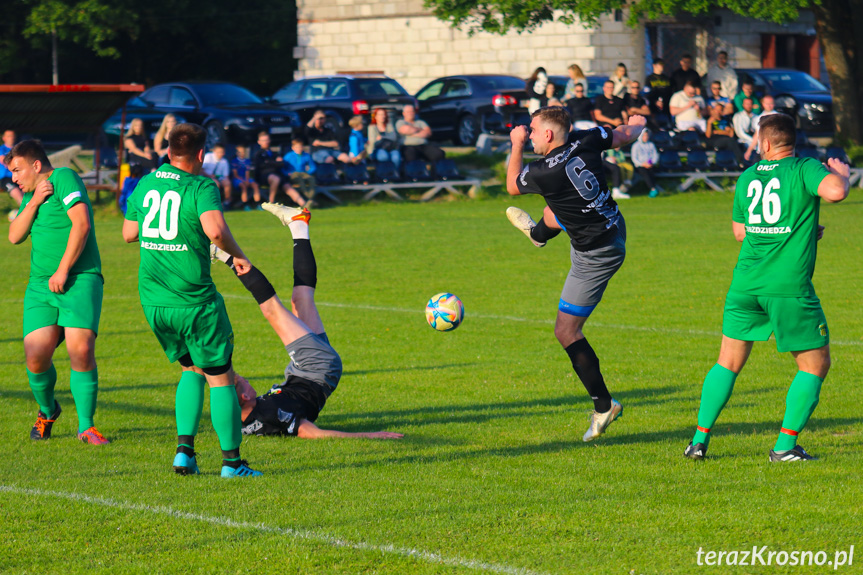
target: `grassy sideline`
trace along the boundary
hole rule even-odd
[[[709,460],[697,464],[680,456],[693,431],[702,379],[717,357],[723,300],[738,251],[730,227],[730,194],[703,193],[632,199],[622,205],[629,229],[628,256],[586,329],[610,388],[626,409],[604,438],[592,444],[581,443],[591,405],[551,332],[556,305],[568,265],[568,243],[562,236],[539,251],[507,223],[503,211],[512,203],[539,214],[541,198],[347,206],[316,211],[310,230],[319,268],[318,302],[331,340],[344,359],[345,375],[317,423],[350,431],[393,430],[407,434],[403,441],[306,441],[288,438],[246,438],[242,454],[266,474],[258,480],[220,480],[218,443],[209,421],[208,399],[198,441],[202,477],[177,477],[170,471],[175,439],[173,406],[178,367],[168,364],[145,322],[137,297],[137,248],[122,243],[120,217],[100,212],[97,228],[106,281],[97,357],[101,379],[96,425],[113,443],[101,449],[77,443],[65,347],[57,351],[58,398],[65,409],[49,442],[33,443],[27,437],[37,411],[25,378],[20,328],[30,249],[3,240],[0,251],[7,279],[0,287],[5,312],[0,337],[0,436],[10,449],[0,481],[0,573],[571,573],[576,574],[827,573],[826,567],[698,567],[696,551],[744,550],[767,545],[772,551],[842,551],[856,545],[854,564],[834,572],[856,573],[863,562],[863,415],[863,306],[863,204],[856,190],[843,205],[821,207],[826,230],[814,279],[833,334],[833,368],[801,444],[823,459],[815,464],[769,465],[766,458],[781,422],[785,394],[796,369],[789,354],[777,355],[774,342],[758,344],[714,433]],[[213,277],[226,299],[236,336],[235,365],[261,392],[279,379],[287,357],[252,300],[225,267],[217,266]],[[269,213],[231,213],[227,217],[240,244],[286,300],[292,282],[290,236]],[[441,290],[456,293],[466,305],[465,323],[453,333],[436,333],[426,325],[422,313],[427,298]]]

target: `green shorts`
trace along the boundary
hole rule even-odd
[[[69,276],[64,287],[65,293],[59,294],[51,292],[48,286],[48,278],[31,278],[27,286],[24,299],[23,322],[23,333],[25,337],[30,333],[43,327],[55,325],[63,327],[90,329],[97,334],[100,320],[103,294],[103,277],[99,274],[83,273]]]
[[[801,351],[821,348],[829,343],[829,332],[825,316],[817,296],[789,297],[760,296],[729,291],[725,303],[722,332],[727,337],[744,341],[767,341],[773,332],[777,342],[778,352]]]
[[[143,306],[146,318],[169,360],[173,363],[188,353],[195,367],[206,368],[225,366],[230,362],[233,349],[233,331],[222,296],[216,292],[215,300],[202,306],[181,308],[148,306]]]

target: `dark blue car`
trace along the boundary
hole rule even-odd
[[[753,81],[755,94],[761,97],[766,94],[772,95],[775,100],[776,109],[795,118],[798,128],[806,132],[808,136],[831,137],[834,131],[834,118],[832,112],[832,96],[830,90],[820,82],[808,74],[797,70],[773,68],[769,69],[736,69],[740,85],[747,78]]]

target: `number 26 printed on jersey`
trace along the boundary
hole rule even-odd
[[[753,225],[762,223],[773,224],[777,222],[781,216],[781,200],[779,196],[776,192],[780,186],[780,182],[778,178],[773,178],[764,186],[760,180],[754,180],[749,184],[747,196],[752,199],[748,209],[749,214],[748,223]],[[761,213],[756,213],[759,203],[761,204]]]
[[[164,240],[173,240],[178,236],[179,222],[179,214],[181,198],[177,192],[169,189],[162,197],[157,190],[150,190],[146,195],[143,201],[143,208],[148,210],[142,225],[141,235],[146,238],[160,238]],[[157,227],[153,226],[155,220],[158,215]]]

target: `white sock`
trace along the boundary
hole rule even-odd
[[[303,220],[294,220],[289,223],[288,226],[291,232],[293,239],[309,239],[309,226],[307,222]]]

